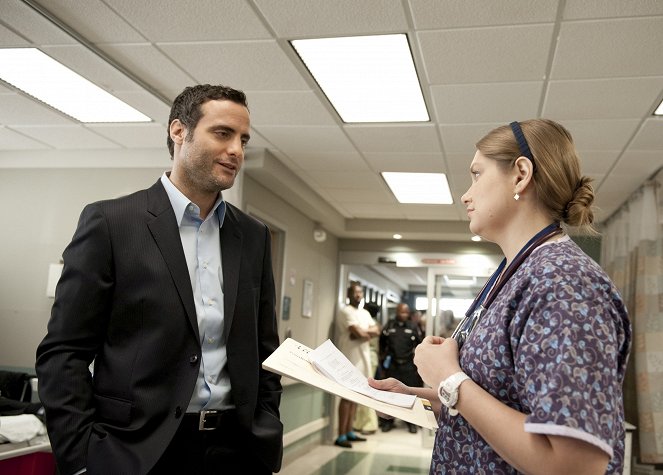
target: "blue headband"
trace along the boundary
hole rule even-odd
[[[510,126],[517,141],[521,155],[527,157],[532,163],[534,165],[533,155],[532,154],[529,147],[520,125],[517,121],[515,121],[510,123]]]

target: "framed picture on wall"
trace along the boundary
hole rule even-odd
[[[303,284],[302,312],[303,317],[311,318],[313,314],[314,285],[312,280],[304,279]]]

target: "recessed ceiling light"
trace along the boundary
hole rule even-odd
[[[0,79],[41,101],[81,122],[90,123],[113,122],[150,122],[151,119],[52,58],[35,48],[0,48]]]
[[[402,239],[402,235],[400,234],[394,234],[393,237],[394,239],[398,240]]]
[[[475,242],[479,242],[483,240],[482,239],[480,236],[476,235],[475,235],[471,237],[471,240]]]
[[[446,175],[442,173],[413,173],[391,172],[381,172],[382,175],[397,200],[401,203],[430,204],[451,204],[453,203]]]
[[[347,123],[382,122],[407,122],[428,121],[429,117],[424,100],[406,35],[402,34],[344,37],[294,40],[290,42],[343,121]]]

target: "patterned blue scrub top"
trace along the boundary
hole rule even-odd
[[[631,328],[626,309],[616,288],[604,271],[569,238],[565,237],[536,248],[501,290],[460,351],[460,365],[466,374],[498,400],[527,415],[524,430],[531,433],[566,436],[591,443],[611,456],[606,474],[622,474],[624,459],[624,421],[622,388],[631,341]],[[451,416],[442,407],[432,458],[431,473],[484,474],[512,474],[518,472],[501,458],[460,415]]]

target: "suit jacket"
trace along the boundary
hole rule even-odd
[[[64,252],[64,269],[58,285],[46,336],[37,349],[37,369],[40,397],[46,409],[48,432],[60,471],[66,475],[87,466],[89,474],[136,474],[148,472],[161,456],[179,426],[191,398],[202,357],[193,293],[175,215],[160,180],[152,187],[118,199],[94,203],[84,208],[71,243]],[[269,229],[229,204],[220,234],[224,293],[224,330],[232,395],[241,427],[252,435],[256,455],[274,471],[279,471],[282,455],[282,429],[278,408],[282,390],[279,376],[261,369],[261,363],[278,346]],[[94,377],[88,368],[94,358]]]

